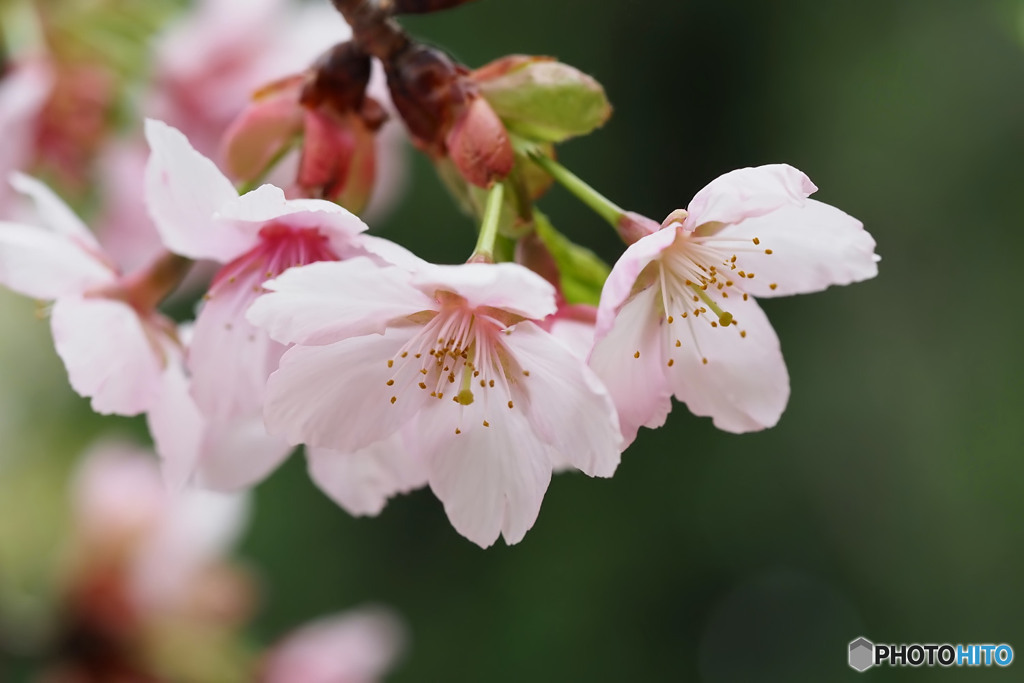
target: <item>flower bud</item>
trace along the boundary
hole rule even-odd
[[[485,97],[510,131],[528,139],[541,142],[559,142],[572,137],[586,134],[603,125],[611,115],[611,108],[602,87],[596,80],[574,68],[547,57],[512,55],[497,60],[474,71],[472,77]]]
[[[291,142],[293,138],[303,131],[303,109],[299,103],[299,94],[306,80],[305,75],[295,75],[270,84],[255,94],[252,102],[227,129],[221,145],[221,156],[227,173],[237,181],[252,182],[261,177],[271,163]]]
[[[475,0],[392,0],[391,5],[391,10],[393,14],[422,14],[435,12],[456,7],[473,1]]]
[[[627,211],[621,214],[616,228],[623,241],[627,244],[632,244],[640,239],[656,232],[663,227],[655,221],[651,219],[634,212]]]
[[[468,107],[464,108],[449,133],[446,140],[449,155],[463,177],[469,182],[480,187],[488,187],[495,181],[503,178],[510,173],[515,162],[515,156],[506,129],[497,115],[483,97],[474,97]]]

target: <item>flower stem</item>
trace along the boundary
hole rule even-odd
[[[484,214],[475,250],[469,262],[481,262],[494,263],[494,250],[503,203],[504,183],[498,182],[493,185],[489,191],[485,207]]]
[[[574,195],[614,227],[618,227],[621,219],[626,211],[604,196],[563,166],[549,157],[540,153],[533,153],[531,159],[540,166]]]

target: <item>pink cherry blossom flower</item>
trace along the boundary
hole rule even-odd
[[[632,442],[639,426],[660,427],[671,408],[671,395],[684,402],[695,415],[712,417],[717,428],[740,433],[776,425],[789,397],[789,380],[776,334],[754,298],[813,292],[874,277],[877,273],[875,243],[859,221],[826,204],[806,198],[817,189],[801,171],[786,165],[771,165],[728,172],[698,192],[685,211],[673,212],[660,229],[633,242],[615,265],[602,291],[594,349],[589,362],[615,399],[625,439]]]
[[[240,197],[230,181],[217,168],[214,163],[197,152],[180,132],[158,121],[149,120],[145,130],[152,152],[146,170],[146,196],[150,213],[167,249],[192,259],[208,259],[225,264],[216,275],[198,317],[188,358],[193,394],[199,406],[209,417],[220,421],[250,416],[260,410],[265,379],[276,366],[285,346],[273,342],[244,318],[245,309],[263,292],[262,283],[293,266],[372,253],[387,261],[402,249],[386,241],[361,234],[367,225],[343,208],[331,202],[309,199],[287,200],[279,188],[267,184]]]
[[[364,608],[360,610],[323,618],[302,627],[288,636],[268,653],[260,679],[261,683],[373,683],[382,679],[383,675],[393,666],[404,645],[405,635],[402,623],[389,612],[379,609]]]
[[[283,434],[291,442],[335,450],[339,459],[400,433],[404,447],[392,452],[399,469],[421,470],[459,533],[485,548],[501,534],[509,544],[519,542],[534,523],[555,462],[562,457],[590,476],[611,476],[619,462],[620,440],[615,411],[604,389],[584,363],[535,323],[555,311],[554,289],[544,279],[516,264],[469,264],[457,266],[380,267],[366,258],[339,263],[321,263],[292,270],[264,286],[271,291],[252,306],[248,317],[278,341],[295,343],[268,382],[265,412],[269,432]],[[327,466],[311,467],[329,479]]]
[[[162,268],[169,263],[157,261],[151,269],[126,278],[112,263],[88,229],[60,199],[42,183],[18,173],[12,177],[12,185],[35,201],[42,227],[21,223],[0,223],[0,283],[23,295],[52,302],[51,321],[56,350],[66,366],[72,388],[81,395],[92,398],[92,408],[99,413],[132,415],[147,411],[159,394],[167,354],[175,344],[172,325],[154,309],[167,288]]]

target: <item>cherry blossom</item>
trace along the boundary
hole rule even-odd
[[[280,189],[268,184],[241,196],[213,162],[198,153],[178,130],[151,119],[145,129],[152,152],[146,170],[146,197],[151,216],[167,248],[189,258],[208,259],[225,264],[216,274],[197,319],[188,361],[193,394],[200,408],[213,419],[226,420],[253,415],[261,405],[265,381],[285,349],[246,321],[244,312],[262,292],[263,282],[296,265],[374,253],[381,261],[399,257],[404,250],[386,241],[361,234],[368,226],[345,209],[329,201],[309,199],[288,200]]]
[[[338,459],[400,434],[403,447],[389,452],[413,471],[421,470],[458,532],[485,548],[502,535],[508,543],[518,543],[535,521],[555,463],[566,459],[589,476],[611,476],[619,462],[620,440],[617,418],[607,392],[586,365],[536,323],[555,311],[554,288],[542,278],[519,265],[474,263],[457,266],[381,267],[364,257],[340,263],[322,263],[291,270],[264,286],[271,291],[251,307],[248,318],[282,343],[295,343],[268,382],[265,412],[268,430],[293,442],[338,451]],[[324,480],[331,478],[326,466],[318,466]]]
[[[403,626],[396,616],[382,609],[365,608],[322,618],[303,626],[289,635],[268,653],[259,681],[266,683],[373,683],[382,679],[383,675],[393,666],[403,647],[405,638]]]
[[[27,176],[14,174],[11,185],[34,200],[42,226],[0,221],[0,283],[26,296],[53,302],[50,314],[55,346],[67,369],[71,385],[78,394],[92,398],[92,408],[99,413],[132,415],[147,411],[159,395],[166,358],[176,344],[171,323],[155,310],[178,264],[176,257],[156,261],[151,268],[126,278],[110,260],[86,226],[47,186]]]
[[[874,277],[877,273],[875,243],[860,222],[832,206],[806,198],[817,189],[803,173],[785,164],[735,170],[722,176],[698,192],[685,211],[673,212],[659,229],[637,239],[615,265],[603,289],[597,322],[596,343],[589,362],[613,395],[626,441],[631,442],[640,426],[657,427],[665,423],[673,395],[698,416],[711,416],[716,426],[731,433],[758,430],[776,425],[789,397],[789,381],[778,338],[754,297],[770,297],[813,292]]]
[[[6,180],[12,172],[24,170],[34,154],[34,143],[38,118],[52,90],[54,78],[53,71],[48,61],[42,58],[25,59],[14,65],[0,78],[0,131],[4,131],[4,144],[0,146],[0,216],[9,216],[11,211],[8,205],[10,198]]]

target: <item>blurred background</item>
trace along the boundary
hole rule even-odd
[[[611,481],[564,474],[554,477],[535,527],[518,546],[481,550],[455,533],[429,490],[398,498],[376,519],[352,519],[312,486],[298,455],[254,492],[253,520],[239,550],[265,594],[249,637],[265,644],[310,618],[365,603],[389,604],[408,621],[411,646],[389,681],[670,681],[735,682],[856,680],[846,661],[847,643],[859,636],[883,643],[1008,643],[1024,654],[1024,358],[1018,300],[1024,250],[1024,4],[1018,0],[784,0],[649,0],[643,3],[581,0],[482,0],[453,11],[402,20],[409,31],[475,67],[507,53],[550,54],[593,75],[603,84],[617,110],[603,130],[560,147],[560,160],[623,206],[660,219],[716,176],[737,167],[785,161],[806,172],[822,190],[815,196],[863,220],[883,256],[877,280],[815,295],[763,302],[781,338],[793,385],[790,406],[776,429],[746,436],[725,435],[678,406],[661,431],[643,430]],[[29,624],[66,519],[66,478],[79,454],[100,432],[145,433],[139,421],[96,418],[70,388],[34,304],[3,291],[0,295],[0,580],[6,624]],[[416,155],[408,191],[395,211],[373,228],[431,260],[454,262],[473,249],[474,228],[447,196],[428,161]],[[557,187],[539,203],[558,228],[613,263],[623,248],[611,230]],[[975,680],[992,672],[921,669],[873,670],[877,680]],[[7,657],[0,680],[22,680],[33,667],[32,657]]]

